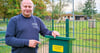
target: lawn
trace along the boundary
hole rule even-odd
[[[0,53],[11,53],[11,47],[7,46],[3,45],[5,46],[0,46]]]

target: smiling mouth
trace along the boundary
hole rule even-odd
[[[26,13],[30,13],[30,11],[26,11]]]
[[[26,13],[30,13],[30,11],[26,11]]]

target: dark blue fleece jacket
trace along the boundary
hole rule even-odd
[[[52,31],[49,31],[43,23],[40,18],[39,18],[35,16],[31,15],[32,16],[28,18],[24,17],[21,13],[20,15],[15,16],[11,18],[8,24],[6,33],[5,40],[7,45],[12,46],[12,53],[36,53],[36,51],[38,47],[38,45],[36,48],[32,48],[28,47],[29,43],[29,40],[33,39],[34,40],[38,40],[39,42],[39,33],[44,36],[47,35],[51,35],[52,33]]]

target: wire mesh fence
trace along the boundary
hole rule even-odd
[[[72,50],[73,48],[72,52],[75,53],[100,53],[100,26],[99,28],[100,21],[91,21],[86,20],[82,21],[78,20],[80,21],[77,20],[75,21],[74,22],[74,29],[73,26],[73,21],[69,21],[69,37],[73,37],[73,28],[74,30],[74,38],[77,39],[73,41],[73,45]],[[61,37],[66,37],[66,21],[62,21],[58,23],[57,24],[57,20],[52,20],[54,21],[50,20],[52,21],[44,21],[45,24],[49,30],[54,30],[59,32]],[[6,45],[5,42],[5,32],[7,31],[0,31],[0,53],[11,53],[11,47]],[[49,44],[48,46],[49,42],[48,43],[49,39],[44,37],[40,35],[39,39],[40,37],[40,42],[43,44],[39,45],[38,53],[49,53]],[[93,25],[91,26],[95,25],[96,26],[94,27],[90,27],[90,22],[94,22],[92,23]],[[4,24],[3,22],[2,25]],[[93,23],[95,22],[95,24]]]
[[[5,21],[2,19],[0,19],[0,53],[11,53],[11,47],[6,45],[5,42],[5,35],[8,22],[8,19],[6,17]]]
[[[100,21],[95,21],[83,20],[85,21],[79,20],[75,20],[74,22],[73,21],[69,21],[69,37],[73,37],[77,40],[73,41],[73,53],[100,53],[100,26],[99,28]],[[64,21],[60,21],[62,22],[57,23],[55,19],[54,22],[50,21],[55,24],[52,26],[51,25],[52,28],[50,29],[54,29],[54,30],[59,32],[61,37],[66,37],[66,22]],[[73,29],[74,29],[74,36],[73,35]],[[73,24],[74,23],[74,28],[73,27]],[[50,26],[48,27],[49,28],[51,27]]]

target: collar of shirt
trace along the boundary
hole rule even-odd
[[[28,19],[32,18],[32,13],[30,17],[27,17],[23,16],[23,14],[20,15],[26,19]]]

